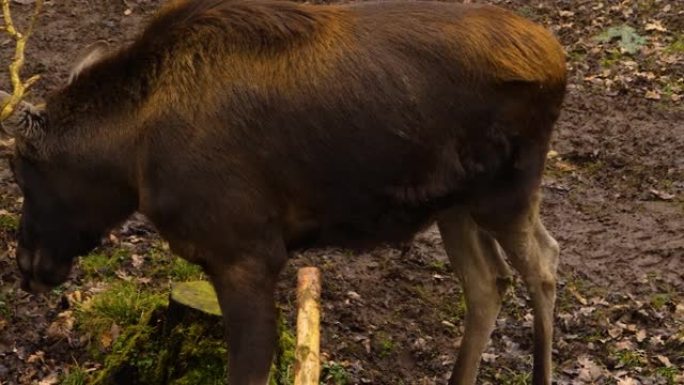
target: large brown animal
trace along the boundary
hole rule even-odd
[[[562,48],[546,30],[507,11],[491,6],[470,6],[432,2],[401,2],[322,6],[251,0],[184,0],[169,3],[133,44],[108,54],[99,45],[81,59],[66,86],[49,96],[43,109],[25,103],[4,127],[17,140],[13,169],[25,196],[17,256],[27,289],[35,291],[61,283],[67,278],[73,259],[93,249],[102,235],[137,210],[151,219],[176,253],[203,266],[215,285],[225,316],[230,355],[230,385],[265,385],[274,350],[275,330],[274,290],[276,279],[292,250],[327,245],[361,248],[404,240],[436,220],[452,264],[466,292],[465,335],[450,384],[474,384],[481,354],[493,329],[510,271],[501,249],[528,286],[534,309],[534,384],[551,383],[551,346],[558,246],[539,219],[539,187],[551,133],[565,93],[566,75]]]

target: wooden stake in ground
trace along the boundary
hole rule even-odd
[[[320,305],[321,283],[320,271],[312,266],[298,270],[298,278],[297,297],[298,303],[297,326],[297,340],[295,354],[295,385],[318,385],[320,374],[320,358],[319,354],[320,344]]]

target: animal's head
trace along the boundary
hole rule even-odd
[[[135,199],[132,195],[131,187],[118,170],[99,156],[96,150],[89,151],[88,130],[96,130],[97,119],[66,119],[51,108],[49,98],[47,106],[37,107],[27,102],[22,102],[8,119],[2,122],[2,131],[15,139],[15,150],[10,162],[15,178],[23,193],[24,198],[18,234],[17,259],[22,276],[22,288],[32,292],[41,292],[60,284],[67,279],[75,257],[86,254],[99,244],[101,238],[110,228],[126,218],[135,208]],[[87,55],[76,65],[76,71],[81,71],[94,61],[92,55]],[[10,96],[2,91],[0,97],[3,101]],[[82,134],[69,135],[74,129]],[[80,127],[65,127],[72,124]],[[72,73],[73,79],[78,73]],[[97,140],[93,133],[93,141]]]

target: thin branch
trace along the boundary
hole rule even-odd
[[[10,6],[10,0],[1,0],[3,17],[5,25],[2,29],[16,41],[15,54],[12,62],[9,66],[9,73],[12,86],[12,95],[2,109],[0,113],[0,122],[9,117],[25,95],[30,87],[39,79],[38,75],[33,76],[23,82],[20,75],[25,61],[25,50],[28,39],[33,32],[40,12],[43,4],[43,0],[36,0],[35,5],[34,12],[26,32],[22,33],[16,29],[11,15]]]

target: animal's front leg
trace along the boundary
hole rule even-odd
[[[277,334],[276,327],[276,312],[274,300],[274,291],[277,273],[262,260],[245,258],[239,262],[212,269],[212,280],[216,289],[223,315],[226,328],[229,356],[229,385],[266,385],[274,353]]]

